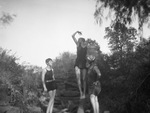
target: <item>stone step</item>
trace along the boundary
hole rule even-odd
[[[79,91],[68,91],[64,90],[66,91],[61,92],[60,96],[63,97],[79,97],[80,94]]]
[[[80,98],[78,97],[60,97],[61,100],[68,100],[79,101]]]

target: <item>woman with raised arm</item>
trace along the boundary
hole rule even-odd
[[[57,88],[55,80],[54,73],[52,66],[52,62],[53,62],[51,58],[49,58],[45,60],[46,66],[47,64],[46,68],[43,69],[42,76],[42,80],[43,84],[44,92],[48,92],[50,97],[50,102],[49,100],[48,106],[46,112],[47,113],[52,113],[53,109],[54,101],[56,92],[56,88]]]
[[[80,99],[81,99],[85,98],[86,86],[86,74],[87,70],[86,66],[86,62],[87,48],[87,44],[84,38],[80,38],[77,40],[75,36],[77,34],[81,35],[83,34],[79,31],[76,31],[72,36],[73,39],[77,47],[77,57],[75,63],[75,71],[77,79],[77,81],[80,93]],[[82,84],[81,81],[83,81],[83,89],[82,91],[82,87],[81,84]]]

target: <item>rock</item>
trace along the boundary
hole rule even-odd
[[[60,97],[61,100],[63,101],[63,100],[67,101],[71,100],[74,101],[79,101],[79,97]]]
[[[73,82],[66,82],[65,85],[65,89],[68,90],[78,90],[78,86],[77,83]]]
[[[11,106],[0,106],[0,113],[20,113],[21,112],[20,108]]]
[[[110,111],[104,111],[104,113],[110,113]]]
[[[10,104],[6,101],[0,101],[0,106],[6,106]]]
[[[79,95],[80,95],[78,91],[65,91],[67,90],[63,91],[61,94],[61,97],[79,97]]]
[[[82,105],[81,104],[78,108],[77,113],[84,113],[84,109]]]
[[[41,108],[40,107],[32,106],[28,106],[28,109],[33,113],[41,113]]]

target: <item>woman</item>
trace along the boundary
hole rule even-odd
[[[86,86],[86,70],[87,72],[86,66],[86,62],[87,48],[87,44],[84,38],[79,38],[78,41],[75,37],[76,34],[82,35],[83,34],[79,31],[76,31],[72,36],[73,39],[77,47],[77,57],[75,63],[75,71],[77,79],[77,81],[80,93],[80,97],[81,99],[85,98]],[[82,91],[81,81],[83,81],[83,89]]]
[[[56,87],[57,89],[54,75],[54,72],[52,66],[52,60],[53,59],[49,58],[45,60],[46,66],[47,64],[46,68],[43,69],[42,76],[42,80],[43,84],[44,92],[48,92],[50,97],[50,102],[49,100],[48,106],[46,112],[47,113],[52,113],[53,110],[54,100],[56,92]]]
[[[91,56],[90,55],[87,59],[87,64],[88,70],[87,74],[88,72],[88,82],[90,90],[90,99],[93,109],[94,113],[99,113],[99,107],[98,96],[101,90],[101,85],[99,81],[99,80],[101,76],[100,70],[98,68],[95,62],[95,57]]]

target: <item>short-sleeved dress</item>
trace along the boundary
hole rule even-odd
[[[45,84],[48,92],[49,91],[57,89],[57,85],[55,80],[53,78],[53,70],[46,70],[45,77]]]
[[[84,49],[81,45],[77,47],[77,57],[75,62],[75,66],[76,66],[81,69],[86,69],[86,59],[87,51],[87,47],[84,47]]]

